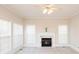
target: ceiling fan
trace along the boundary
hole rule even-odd
[[[42,7],[43,9],[43,14],[47,14],[45,13],[50,14],[52,13],[59,8],[55,7],[56,6],[51,4],[47,4]]]
[[[43,14],[51,14],[55,11],[59,9],[61,8],[59,8],[54,4],[39,4],[34,6],[41,8]]]

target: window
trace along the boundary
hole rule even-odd
[[[13,23],[13,35],[23,35],[23,26],[15,23]]]
[[[27,45],[32,46],[34,46],[36,41],[35,37],[36,33],[35,31],[36,31],[35,25],[27,25],[26,27],[26,31],[27,41],[26,39],[27,43],[26,41]]]
[[[60,25],[58,29],[58,31],[59,43],[65,43],[63,44],[68,43],[68,26],[66,25]]]
[[[23,25],[18,24],[14,23],[11,22],[6,20],[0,19],[0,53],[7,53],[7,52],[12,50],[10,49],[15,49],[21,46],[23,46]]]
[[[5,53],[11,50],[11,22],[1,19],[0,20],[0,53]]]
[[[13,48],[16,49],[18,47],[23,45],[23,26],[19,24],[13,23]]]
[[[0,20],[0,37],[7,36],[11,36],[11,22],[3,20]]]

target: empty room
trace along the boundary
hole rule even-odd
[[[0,4],[0,54],[78,54],[79,52],[79,5],[77,4]]]

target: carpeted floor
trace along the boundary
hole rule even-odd
[[[79,53],[71,48],[67,47],[60,48],[62,47],[58,47],[56,48],[24,48],[16,53],[17,54],[77,54]]]

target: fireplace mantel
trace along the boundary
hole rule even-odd
[[[42,32],[44,33],[40,33],[40,37],[45,38],[52,38],[50,37],[55,38],[55,34],[54,33],[46,32]]]
[[[53,33],[47,32],[44,32],[40,33],[40,42],[42,38],[51,38],[52,40],[52,47],[56,46],[55,45],[55,34]]]

